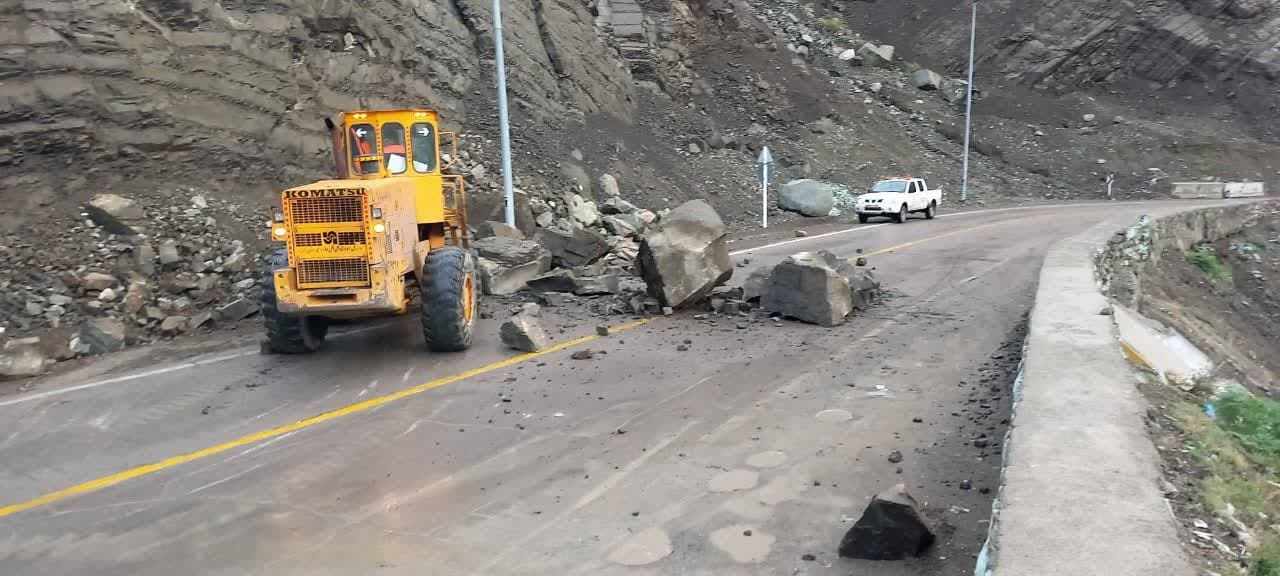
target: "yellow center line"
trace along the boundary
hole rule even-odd
[[[456,382],[580,345],[601,338],[597,335],[589,335],[562,343],[542,351],[523,354],[497,362],[353,404],[286,425],[275,427],[202,449],[126,470],[43,495],[28,501],[0,508],[0,518],[76,496],[100,490],[120,483],[238,448],[367,410]],[[648,323],[652,319],[643,319],[613,328],[610,332],[619,332],[635,328]]]
[[[858,255],[851,259],[858,257],[868,257],[883,254],[946,237],[958,234],[975,231],[1000,225],[1004,223],[992,223],[979,226],[969,227],[948,232],[893,246],[869,253]]]

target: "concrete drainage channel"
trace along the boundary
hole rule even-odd
[[[1117,338],[1108,297],[1103,294],[1100,281],[1122,300],[1138,288],[1140,266],[1170,242],[1182,248],[1236,232],[1261,204],[1237,204],[1200,210],[1165,208],[1151,215],[1157,220],[1142,223],[1109,220],[1054,246],[1046,256],[1019,373],[1014,386],[1013,418],[1005,439],[1000,487],[994,502],[989,536],[975,564],[975,576],[1125,574],[1195,575],[1195,571],[1184,556],[1170,510],[1159,487],[1160,460],[1144,425],[1145,404]]]

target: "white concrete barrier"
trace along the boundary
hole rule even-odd
[[[1224,193],[1224,198],[1253,198],[1265,196],[1265,186],[1263,182],[1230,182],[1225,184]]]
[[[1172,197],[1182,199],[1210,199],[1223,198],[1226,185],[1224,182],[1204,182],[1176,182],[1172,184]]]

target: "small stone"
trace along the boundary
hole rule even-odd
[[[114,301],[117,297],[115,290],[111,288],[108,288],[101,291],[97,299],[104,302],[110,302]]]
[[[247,298],[241,297],[215,309],[219,319],[224,322],[235,322],[243,319],[258,313],[260,307],[259,304]]]
[[[604,325],[596,326],[596,331],[597,335],[602,337],[606,337],[610,335],[610,328]]]
[[[972,490],[972,484],[970,480],[963,480],[959,486],[961,490]]]
[[[500,337],[503,343],[510,348],[526,352],[536,352],[546,349],[549,345],[549,340],[538,319],[539,308],[538,304],[527,304],[522,310],[514,315],[500,327]]]
[[[855,265],[859,267],[866,267],[869,263],[865,257],[858,257],[855,262]]]
[[[840,557],[873,560],[899,560],[922,555],[934,542],[935,536],[919,510],[917,502],[907,493],[904,485],[899,484],[873,498],[857,522],[843,537],[838,549]]]
[[[32,316],[41,316],[44,312],[44,307],[36,302],[27,302],[25,305],[25,311],[27,315]]]
[[[803,238],[809,236],[807,232],[803,230],[797,230],[794,235],[798,238]]]
[[[178,315],[174,315],[166,318],[162,321],[159,328],[162,333],[167,334],[174,334],[179,333],[185,330],[189,321],[186,316]]]
[[[571,358],[577,360],[588,360],[594,358],[594,352],[589,349],[585,349],[576,352],[571,355]]]
[[[804,554],[801,558],[803,561],[810,562],[816,561],[816,556],[812,554]]]
[[[677,346],[677,351],[683,352],[687,352],[689,350],[689,346],[682,344]]]
[[[1109,306],[1102,309],[1099,313],[1099,315],[1106,316],[1110,316],[1114,315],[1114,311],[1112,307]]]
[[[987,448],[989,445],[989,440],[985,439],[975,439],[973,442],[973,446],[977,448]]]
[[[95,272],[91,272],[85,275],[80,280],[80,284],[85,290],[96,291],[106,290],[117,285],[118,281],[114,276]]]
[[[895,450],[890,453],[887,460],[891,463],[898,463],[903,461],[903,454],[899,451]]]
[[[195,329],[200,328],[213,322],[213,314],[205,312],[192,317],[189,323],[189,329]]]
[[[665,306],[661,308],[662,315],[666,316],[670,316],[674,314],[674,309],[669,306]]]

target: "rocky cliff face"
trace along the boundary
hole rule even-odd
[[[1178,112],[1229,112],[1242,115],[1242,125],[1256,135],[1273,140],[1280,138],[1280,127],[1272,120],[1280,107],[1280,94],[1275,88],[1280,79],[1280,0],[990,0],[981,2],[978,39],[981,70],[989,81],[1014,82],[1060,92],[1096,87],[1117,91]],[[875,29],[877,39],[899,46],[905,55],[959,74],[964,70],[968,39],[968,2],[964,0],[907,0],[894,3],[824,2],[825,9],[847,15],[851,23],[865,30]]]
[[[492,41],[490,4],[483,0],[272,0],[6,0],[0,15],[0,189],[27,191],[13,197],[7,215],[125,183],[179,181],[223,189],[249,186],[256,194],[324,172],[328,155],[320,118],[342,109],[427,105],[444,111],[446,125],[465,127],[477,103],[491,100]],[[631,78],[614,48],[597,32],[589,9],[577,0],[511,0],[504,3],[510,90],[516,114],[547,122],[573,115],[602,114],[626,118],[633,111]]]

